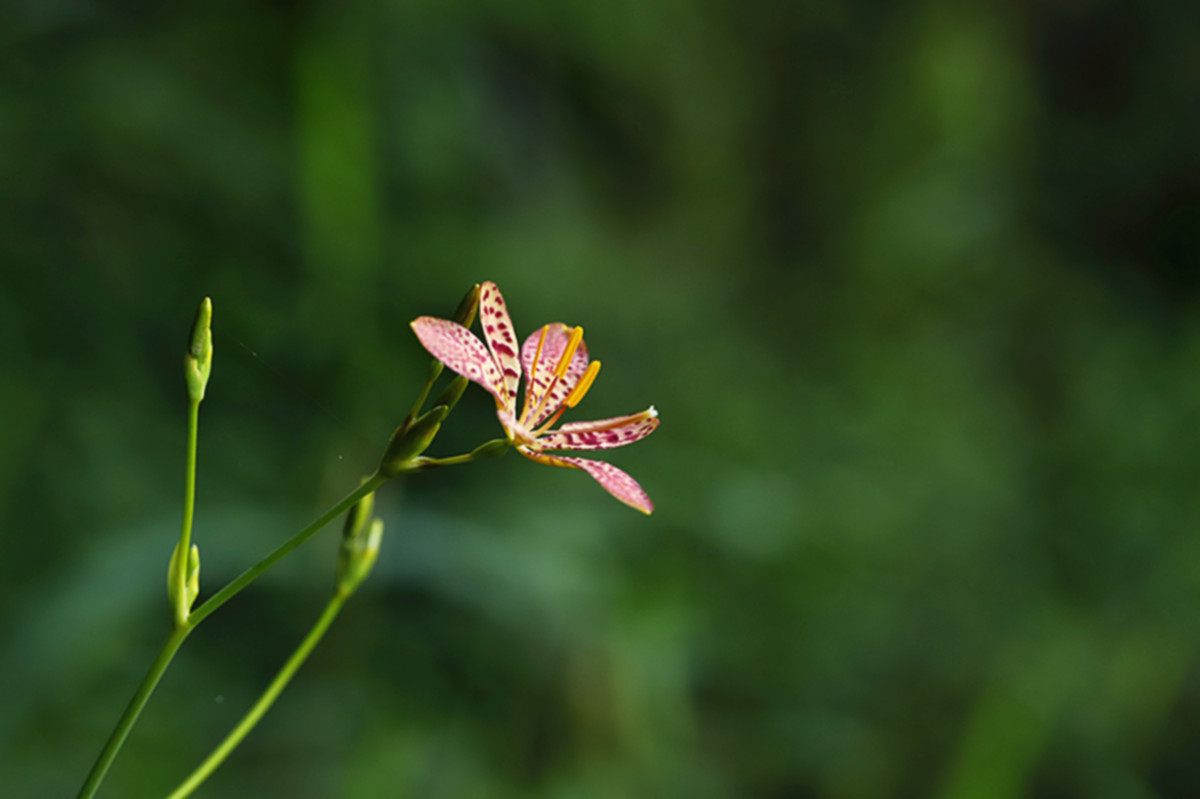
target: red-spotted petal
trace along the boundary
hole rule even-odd
[[[480,321],[486,343],[503,375],[505,389],[509,399],[505,404],[514,406],[521,375],[521,366],[517,351],[518,344],[510,316],[501,293],[494,282],[488,281],[481,284],[479,308]]]
[[[456,322],[425,316],[415,320],[410,324],[422,345],[436,358],[453,371],[484,387],[501,403],[512,404],[505,396],[505,387],[500,370],[484,345],[475,335]]]
[[[542,332],[540,327],[524,341],[521,352],[521,357],[526,379],[526,402],[530,410],[542,404],[541,410],[525,421],[527,427],[533,429],[558,410],[586,370],[589,362],[586,345],[581,341],[563,377],[554,382],[554,372],[569,342],[573,328],[560,323],[547,324],[546,336],[535,370],[534,362]],[[550,392],[543,405],[542,400],[549,386]]]
[[[562,425],[559,429],[543,435],[537,441],[537,447],[547,450],[592,450],[613,448],[627,445],[646,437],[659,426],[658,412],[652,407],[641,413],[590,422],[575,422]]]
[[[518,447],[518,451],[531,460],[550,465],[584,470],[612,495],[624,503],[647,514],[651,513],[655,507],[641,486],[629,475],[615,466],[606,462],[575,457],[564,457],[530,451],[524,447]]]

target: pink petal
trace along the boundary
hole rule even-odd
[[[534,452],[522,447],[517,447],[519,451],[528,458],[537,462],[560,467],[581,469],[587,472],[611,494],[624,503],[648,515],[653,511],[654,505],[641,487],[629,474],[606,462],[575,457],[564,457]]]
[[[436,358],[453,371],[484,387],[499,401],[511,405],[505,394],[505,387],[500,370],[483,344],[467,329],[455,322],[426,316],[415,320],[410,324],[422,345]]]
[[[514,405],[521,374],[521,367],[517,352],[517,340],[506,304],[496,284],[490,281],[481,284],[479,311],[481,325],[486,343],[503,375],[505,388],[509,399],[507,405]]]
[[[541,436],[537,441],[537,447],[547,450],[592,450],[613,448],[627,445],[646,437],[659,426],[658,412],[652,407],[641,413],[590,422],[575,422],[562,425],[559,429]]]
[[[526,396],[531,408],[538,406],[553,378],[553,373],[566,347],[573,329],[561,323],[550,323],[535,372],[533,362],[542,331],[540,327],[525,340],[520,353],[526,376]],[[530,429],[535,428],[559,409],[587,368],[589,360],[585,343],[581,342],[564,376],[555,383],[542,409],[525,423]]]

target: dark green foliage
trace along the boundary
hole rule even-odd
[[[619,505],[584,475],[510,457],[409,475],[377,496],[387,531],[376,568],[273,712],[199,795],[230,797],[819,797],[823,799],[1195,796],[1200,707],[1200,237],[1200,75],[1196,3],[696,2],[526,4],[469,2],[97,4],[12,0],[0,9],[0,685],[0,764],[5,796],[67,796],[77,788],[170,623],[162,577],[179,529],[186,399],[179,363],[195,304],[213,297],[215,366],[201,414],[195,540],[205,555],[200,601],[353,487],[373,466],[424,381],[429,360],[407,325],[416,315],[450,316],[467,285],[497,280],[523,336],[549,320],[581,325],[605,370],[569,422],[658,406],[662,429],[611,459],[641,481],[658,507],[650,519]],[[186,644],[116,763],[102,796],[160,796],[192,769],[249,705],[319,612],[332,582],[339,537],[334,525],[207,622]],[[490,397],[470,387],[427,455],[459,455],[501,434]]]

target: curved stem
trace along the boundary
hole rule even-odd
[[[88,799],[94,795],[138,717],[177,651],[192,629],[188,624],[171,630],[159,651],[148,672],[132,698],[97,759],[78,795],[79,799]]]
[[[313,522],[285,542],[257,563],[249,568],[197,608],[189,617],[189,625],[196,626],[210,614],[228,601],[253,581],[309,538],[364,497],[375,490],[389,479],[377,472],[364,482]]]
[[[259,722],[321,639],[343,606],[349,595],[339,591],[332,597],[318,620],[298,647],[289,658],[259,699],[237,725],[200,765],[169,795],[168,799],[181,799],[188,796],[206,780]]]

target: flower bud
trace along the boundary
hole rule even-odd
[[[211,371],[213,348],[211,330],[212,306],[211,299],[206,297],[201,303],[195,316],[185,357],[185,374],[189,395],[196,403],[204,398],[206,385]]]
[[[400,426],[394,434],[381,461],[380,472],[387,477],[393,477],[403,471],[405,466],[422,453],[432,442],[439,430],[442,422],[450,411],[447,405],[437,405],[429,411],[408,424]]]
[[[467,293],[459,305],[452,319],[464,327],[470,328],[475,318],[479,306],[480,284],[475,284]]]
[[[175,547],[169,563],[167,580],[169,601],[172,607],[178,609],[176,614],[185,619],[199,593],[199,579],[200,563],[198,548],[195,544],[190,547],[184,585],[180,586],[177,581],[177,575],[179,551],[179,543]],[[182,587],[182,596],[179,595]]]
[[[343,595],[350,595],[369,574],[378,557],[384,526],[382,519],[374,518],[367,526],[360,525],[355,529],[353,535],[344,536],[339,553],[337,568],[337,592]]]
[[[457,374],[454,379],[447,385],[433,402],[433,406],[445,405],[449,409],[453,409],[460,399],[470,382],[467,378]]]
[[[427,375],[427,385],[426,392],[428,390],[442,373],[445,365],[440,361],[434,358],[431,362]]]
[[[375,495],[371,492],[354,504],[347,513],[343,529],[343,539],[351,538],[358,535],[370,519],[373,512]],[[365,483],[366,479],[361,482]]]
[[[507,452],[512,445],[508,439],[504,438],[498,438],[484,443],[475,449],[470,454],[473,459],[482,459],[501,456]]]

